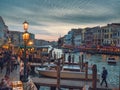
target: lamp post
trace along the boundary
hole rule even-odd
[[[23,60],[24,64],[24,73],[23,82],[27,82],[28,81],[27,68],[27,62],[28,62],[26,58],[26,54],[27,48],[26,49],[27,45],[27,44],[29,40],[30,36],[28,32],[27,31],[29,23],[26,21],[23,23],[23,26],[24,30],[25,30],[23,34],[24,48],[24,55],[23,53],[24,57],[23,55],[24,61]]]
[[[11,38],[8,38],[8,46],[9,44],[8,49],[10,52],[11,48]]]

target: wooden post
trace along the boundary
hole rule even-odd
[[[56,53],[54,51],[54,60],[56,60],[57,56],[56,58]]]
[[[29,73],[34,74],[35,74],[35,66],[31,66],[31,72]]]
[[[93,89],[91,90],[96,90],[97,88],[96,89],[97,83],[97,66],[94,64],[92,68],[92,73],[93,71],[92,77],[93,81],[92,79],[92,87]]]
[[[40,85],[35,84],[35,85],[37,89],[38,90],[40,89]],[[23,88],[23,90],[24,90],[24,89]]]
[[[119,90],[120,88],[120,70],[119,72]]]
[[[60,90],[60,59],[58,59],[57,66],[57,89]]]
[[[80,72],[82,70],[81,63],[81,56],[79,56],[79,62]]]
[[[81,68],[83,72],[83,62],[84,57],[82,53],[81,59],[82,61],[81,63],[82,65]]]
[[[85,65],[85,80],[88,80],[88,62],[86,62]]]
[[[50,89],[51,90],[56,90],[56,87],[51,86]]]
[[[64,66],[65,60],[65,54],[62,54],[62,68]]]

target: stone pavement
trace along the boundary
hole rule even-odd
[[[17,69],[12,71],[10,74],[9,79],[10,77],[10,81],[19,81],[20,74],[19,76],[20,65],[19,67],[19,64]],[[31,81],[32,82],[23,83],[23,90],[37,90],[37,89],[33,82]],[[6,68],[5,66],[2,73],[0,73],[0,80],[1,82],[2,77],[3,79],[6,73]]]
[[[17,69],[18,70],[14,70],[11,72],[9,77],[11,81],[18,81],[19,79],[19,65]],[[6,68],[5,65],[2,73],[0,73],[0,81],[3,77],[4,79],[4,77],[6,73]]]

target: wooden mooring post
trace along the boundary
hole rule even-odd
[[[35,85],[37,89],[38,90],[40,89],[40,85],[35,84]]]
[[[83,72],[84,64],[83,66],[84,62],[83,59],[84,61],[84,55],[82,53],[81,59],[82,61],[81,62],[82,66],[81,64],[81,69]]]
[[[60,67],[60,60],[62,59],[58,59],[57,66],[57,90],[60,90],[60,70],[61,72]]]
[[[50,90],[56,90],[56,87],[52,87],[51,85]]]
[[[88,80],[88,62],[86,62],[85,65],[85,80]]]
[[[93,71],[92,77],[93,81],[92,79],[92,87],[93,89],[91,90],[97,90],[96,85],[97,87],[97,66],[94,64],[92,68],[92,73]]]

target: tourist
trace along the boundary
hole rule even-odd
[[[5,84],[6,82],[7,87],[10,87],[11,86],[11,82],[9,77],[10,76],[6,75],[4,77]]]
[[[17,54],[14,54],[15,59],[14,66],[15,70],[17,70],[18,62],[17,58]]]
[[[72,64],[74,64],[74,54],[72,57]]]
[[[29,77],[31,70],[30,63],[27,63],[27,68],[26,66],[27,70],[27,79]]]
[[[15,69],[17,69],[17,65],[16,62],[17,64],[17,59],[15,54],[12,54],[11,57],[11,71]]]
[[[33,57],[31,52],[29,55],[29,62],[32,62],[33,61]]]
[[[20,80],[22,81],[24,77],[24,65],[21,61],[20,68]]]
[[[103,67],[102,76],[102,82],[100,83],[101,87],[104,81],[106,85],[107,88],[108,86],[107,85],[107,81],[106,81],[108,73],[105,67]]]
[[[11,68],[11,64],[10,59],[8,62],[7,60],[6,67],[6,75],[10,75]]]
[[[71,55],[69,53],[68,60],[69,65],[71,62]]]
[[[56,60],[57,56],[56,58],[56,53],[54,51],[54,60]]]
[[[62,65],[64,65],[65,59],[65,54],[62,54],[61,59],[62,57]]]
[[[3,70],[3,54],[4,53],[0,52],[0,70],[1,74]]]
[[[12,84],[9,78],[9,76],[5,75],[5,77],[1,79],[0,86],[0,90],[12,90],[11,84],[12,86]]]

